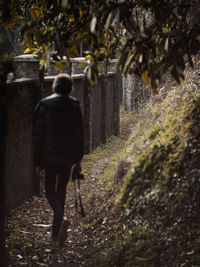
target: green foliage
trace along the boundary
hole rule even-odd
[[[30,1],[20,0],[10,1],[10,16],[4,22],[4,27],[12,27],[16,24],[21,23],[21,41],[25,48],[25,52],[30,52],[40,57],[42,66],[46,66],[53,60],[60,61],[65,55],[68,59],[79,55],[79,47],[83,42],[87,47],[87,56],[86,61],[88,65],[85,71],[89,79],[95,83],[98,76],[98,69],[97,62],[102,60],[106,65],[109,59],[118,57],[119,61],[118,69],[126,73],[134,73],[138,75],[151,86],[154,92],[156,92],[156,88],[160,79],[165,72],[170,72],[174,79],[178,82],[184,78],[184,74],[185,66],[187,62],[193,67],[193,55],[197,54],[200,48],[199,41],[200,25],[199,21],[200,17],[200,5],[198,0],[175,0],[177,1],[167,0],[158,2],[153,0],[148,1],[138,0],[133,1],[125,0],[94,1],[88,0],[64,1],[54,0],[49,1],[43,0],[32,0]]]

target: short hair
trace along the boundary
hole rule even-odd
[[[53,83],[52,87],[54,92],[59,93],[63,95],[67,95],[72,91],[73,87],[73,81],[72,77],[69,74],[63,73],[59,74],[55,77],[55,78],[53,82]]]

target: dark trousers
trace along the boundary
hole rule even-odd
[[[71,166],[67,168],[60,168],[50,167],[46,168],[45,173],[45,186],[46,196],[49,203],[54,213],[53,220],[52,232],[52,236],[54,237],[58,236],[61,224],[63,219],[64,213],[64,209],[66,197],[66,190],[67,184],[70,178]]]

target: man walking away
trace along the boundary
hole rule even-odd
[[[83,156],[83,129],[82,116],[79,101],[69,96],[70,93],[73,89],[73,79],[67,74],[58,74],[55,78],[52,86],[54,93],[50,96],[43,99],[36,105],[35,112],[35,131],[34,135],[35,151],[35,164],[45,169],[45,189],[47,199],[54,213],[52,229],[52,237],[53,241],[61,240],[64,241],[63,232],[66,236],[66,231],[69,223],[64,218],[64,209],[66,197],[66,189],[70,176],[72,165],[74,164],[78,171],[81,169],[80,162]]]

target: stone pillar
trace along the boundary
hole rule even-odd
[[[98,79],[98,83],[94,85],[92,85],[91,90],[91,112],[92,130],[92,149],[96,148],[96,147],[102,143],[102,135],[101,137],[102,131],[101,119],[102,115],[102,106],[101,102],[102,102],[101,88],[101,84],[100,79]]]
[[[22,79],[7,85],[14,93],[12,99],[9,104],[8,111],[8,128],[6,144],[5,164],[6,198],[6,205],[7,211],[15,207],[31,196],[37,186],[34,177],[33,150],[33,103],[33,94],[35,89],[37,85],[37,81],[35,81],[28,79]]]
[[[114,135],[118,136],[120,132],[120,91],[119,93],[120,88],[120,84],[119,84],[117,75],[116,73],[111,75],[113,75],[113,131]]]
[[[90,84],[86,79],[84,82],[84,88],[83,86],[84,92],[84,128],[84,153],[89,153],[91,149],[92,132],[91,121],[91,88]]]
[[[105,76],[102,76],[100,81],[101,83],[101,93],[102,91],[101,108],[102,112],[101,113],[101,127],[102,135],[101,133],[102,139],[102,143],[105,144],[107,139],[106,136],[106,90],[107,86],[106,84],[106,80]]]
[[[39,59],[30,54],[24,54],[22,55],[21,55],[14,57],[13,61],[13,65],[15,70],[14,73],[15,79],[24,78],[34,79],[38,80],[39,76]]]

